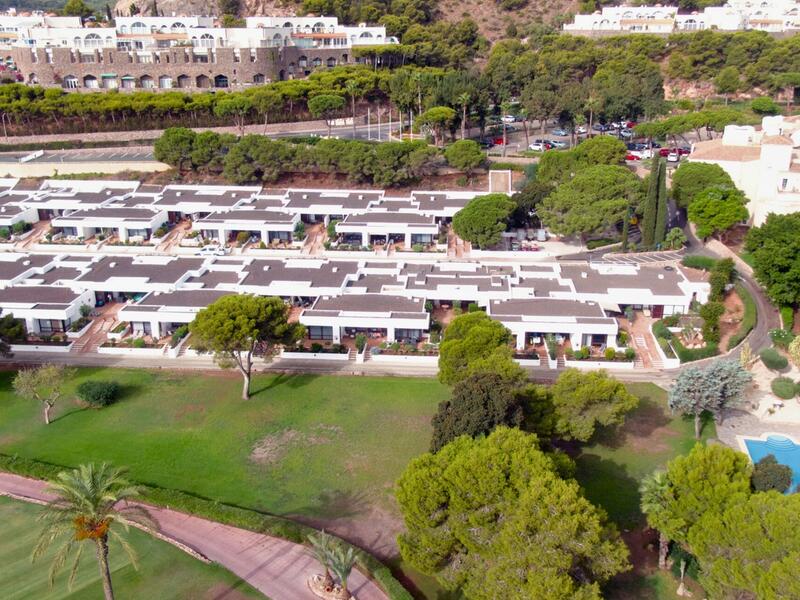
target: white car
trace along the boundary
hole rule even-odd
[[[670,162],[679,162],[680,160],[680,154],[671,151],[667,156],[667,161]]]
[[[513,115],[503,115],[501,119],[502,122],[507,124],[511,124],[515,122],[517,118]]]
[[[653,157],[653,152],[650,148],[642,150],[628,150],[628,154],[639,158],[640,159],[649,159]]]
[[[528,148],[529,150],[539,152],[543,152],[546,150],[546,146],[543,143],[539,142],[535,142],[531,144],[530,144]]]
[[[582,125],[580,125],[575,130],[577,134],[584,134],[588,133],[588,130],[586,126]]]
[[[197,256],[224,256],[227,254],[226,249],[218,246],[209,245],[202,248],[194,254]]]

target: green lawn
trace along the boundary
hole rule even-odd
[[[138,530],[130,530],[129,539],[137,553],[140,563],[138,572],[134,569],[124,551],[117,545],[112,543],[109,554],[115,591],[120,599],[147,598],[171,599],[224,598],[231,600],[264,597],[258,592],[226,570],[216,565],[206,565],[181,551]],[[35,520],[40,511],[40,507],[0,497],[0,522],[4,531],[0,538],[0,596],[6,600],[18,600],[34,598],[38,600],[72,599],[77,600],[101,599],[103,595],[98,568],[92,548],[87,544],[84,550],[76,580],[72,590],[68,590],[67,581],[70,562],[51,589],[48,583],[48,574],[53,548],[33,565],[30,557],[41,527]]]
[[[640,529],[645,520],[639,509],[638,485],[641,479],[656,469],[664,466],[671,458],[688,452],[695,444],[693,422],[689,419],[671,415],[666,405],[666,392],[654,384],[644,383],[629,383],[626,388],[641,399],[639,407],[626,417],[626,424],[621,428],[598,434],[592,443],[583,447],[577,459],[577,478],[584,487],[587,499],[604,508],[623,533]],[[669,575],[653,572],[638,563],[636,572],[623,577],[610,591],[609,599],[616,600],[645,598],[662,600],[678,598],[674,593],[677,585]],[[703,431],[704,439],[715,435],[713,421],[706,424]],[[635,543],[637,538],[631,537],[631,544]]]
[[[427,450],[430,437],[430,419],[438,402],[448,395],[445,387],[429,379],[273,375],[253,377],[253,399],[244,402],[239,398],[241,381],[238,376],[120,369],[81,369],[68,386],[67,400],[55,408],[55,421],[44,426],[37,404],[16,397],[11,390],[12,373],[0,373],[0,452],[67,465],[104,460],[129,467],[131,476],[140,482],[183,490],[233,504],[283,515],[299,515],[316,518],[339,517],[357,513],[376,503],[388,507],[394,482],[411,457]],[[72,400],[74,387],[86,378],[118,380],[124,389],[119,403],[101,410],[82,409]]]

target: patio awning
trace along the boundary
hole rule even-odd
[[[135,80],[135,77],[133,76],[124,76],[120,78],[123,80]]]
[[[117,76],[117,74],[113,73],[105,73],[100,75],[103,78],[116,78]]]
[[[606,311],[608,312],[612,312],[623,313],[619,305],[615,303],[608,301],[599,300],[598,305]]]

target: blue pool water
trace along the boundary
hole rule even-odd
[[[745,443],[748,452],[753,462],[756,463],[764,457],[770,454],[774,455],[778,463],[789,466],[793,472],[793,478],[790,491],[795,491],[800,483],[800,445],[796,444],[793,440],[785,436],[779,435],[769,435],[766,440],[758,439],[746,439]]]

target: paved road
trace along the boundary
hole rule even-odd
[[[306,583],[309,577],[323,570],[307,548],[299,544],[211,521],[169,509],[146,506],[158,524],[160,533],[190,548],[228,569],[273,600],[312,600],[316,598],[308,588]],[[45,482],[0,472],[0,494],[40,502],[52,498],[45,491]],[[357,600],[388,600],[387,595],[372,581],[368,579],[358,570],[354,570],[348,583]]]

